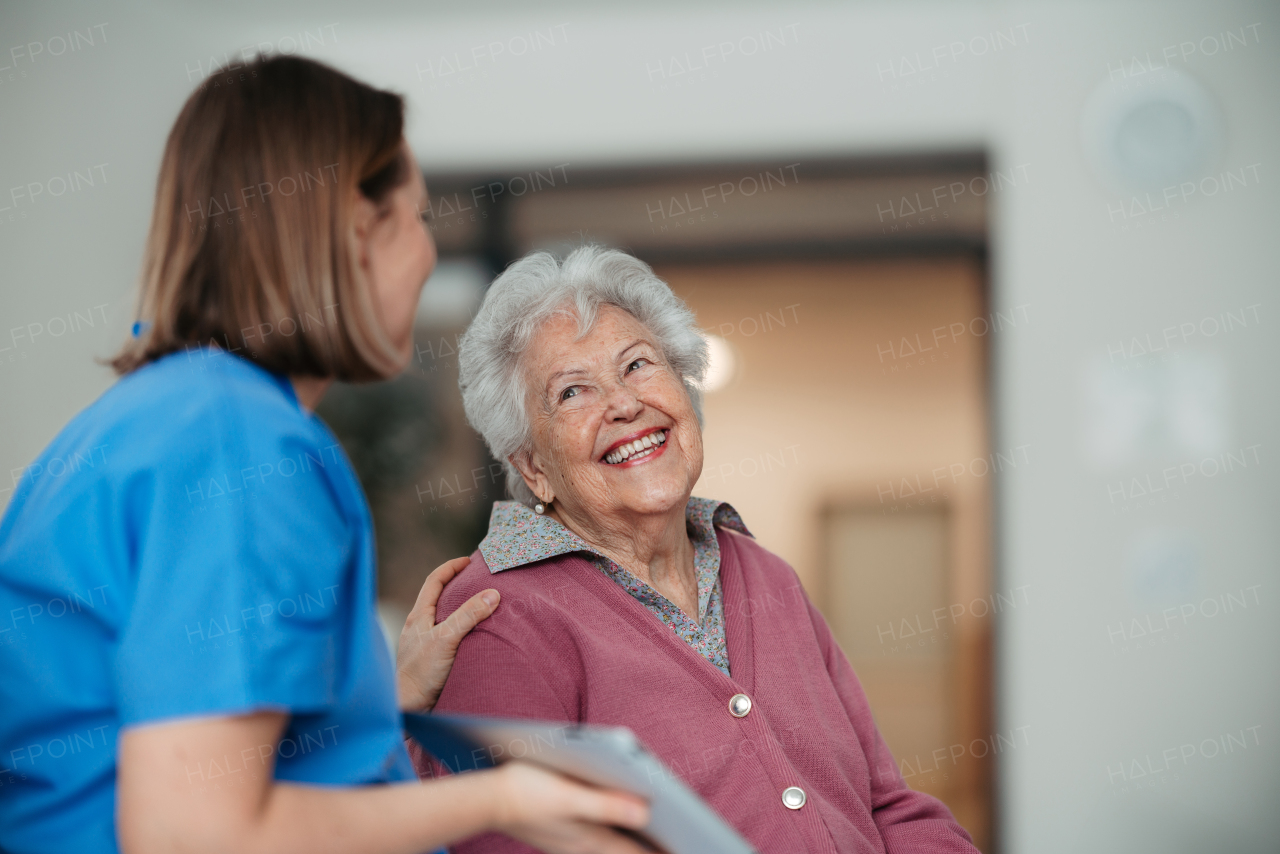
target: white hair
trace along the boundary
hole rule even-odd
[[[542,326],[552,317],[562,313],[577,318],[579,339],[594,329],[600,306],[611,305],[629,313],[652,334],[666,361],[681,378],[700,424],[703,420],[700,388],[708,363],[707,345],[691,311],[645,263],[623,252],[590,245],[577,248],[560,263],[548,252],[532,252],[511,265],[493,282],[459,346],[460,385],[467,420],[479,432],[495,458],[505,466],[508,493],[530,507],[537,500],[512,462],[510,456],[531,451],[532,433],[525,406],[527,395],[525,371],[520,370],[520,359]]]

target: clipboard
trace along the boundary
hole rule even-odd
[[[640,835],[669,854],[758,854],[753,847],[694,792],[642,746],[629,728],[481,717],[403,713],[403,729],[429,753],[453,773],[491,768],[508,761],[521,760],[544,767],[594,785],[628,792],[644,798],[650,805],[651,819]]]

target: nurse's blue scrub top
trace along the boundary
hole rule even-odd
[[[120,728],[171,718],[282,710],[293,716],[280,743],[192,762],[186,770],[192,796],[261,775],[273,756],[276,779],[319,784],[354,785],[416,779],[401,736],[390,657],[376,618],[372,527],[368,507],[344,451],[321,420],[301,409],[289,381],[221,350],[198,349],[173,354],[127,375],[71,422],[20,477],[0,529],[0,849],[6,852],[115,852],[115,755]]]

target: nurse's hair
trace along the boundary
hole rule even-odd
[[[144,256],[135,335],[110,362],[121,375],[175,351],[214,344],[279,373],[356,380],[384,378],[397,373],[400,357],[381,324],[371,288],[358,263],[355,216],[358,194],[379,205],[410,178],[413,165],[403,154],[404,103],[400,95],[375,89],[318,62],[290,56],[263,59],[211,76],[187,100],[168,137],[159,172],[154,208]]]

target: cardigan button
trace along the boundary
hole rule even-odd
[[[749,697],[744,694],[740,693],[734,695],[729,702],[729,709],[732,715],[739,718],[746,717],[751,709],[752,703]]]
[[[789,809],[794,810],[798,810],[806,803],[807,797],[803,789],[793,786],[784,790],[782,794],[782,803]]]

